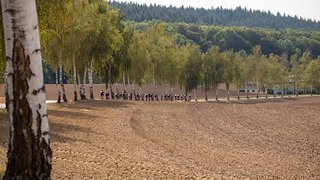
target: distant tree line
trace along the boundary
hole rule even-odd
[[[205,91],[211,90],[216,91],[219,84],[225,83],[228,93],[232,84],[238,88],[246,89],[248,84],[253,83],[263,92],[267,95],[267,89],[287,89],[290,83],[294,88],[293,93],[297,95],[306,92],[319,92],[320,84],[320,56],[315,59],[310,51],[301,52],[289,55],[263,54],[261,45],[253,46],[249,53],[243,50],[222,49],[218,46],[210,46],[207,51],[203,52],[198,44],[192,41],[182,38],[180,34],[173,31],[171,25],[159,22],[154,22],[143,28],[139,27],[140,30],[135,31],[133,35],[132,43],[129,47],[128,59],[131,65],[127,75],[134,82],[140,84],[162,84],[179,85],[187,94],[200,87]]]
[[[268,11],[253,10],[239,7],[235,9],[224,9],[220,7],[208,9],[188,7],[169,7],[153,4],[150,5],[133,3],[110,1],[111,6],[115,8],[119,8],[122,15],[124,15],[127,20],[131,21],[140,22],[154,20],[159,20],[172,23],[177,22],[181,22],[199,24],[230,26],[237,26],[256,27],[280,29],[289,28],[297,29],[320,30],[320,22],[313,20],[300,17],[287,15],[278,13],[275,15]]]

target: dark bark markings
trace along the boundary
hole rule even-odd
[[[13,146],[9,146],[7,170],[4,179],[8,179],[11,177],[16,177],[16,179],[50,179],[51,165],[51,161],[44,160],[47,156],[52,157],[52,153],[50,147],[42,137],[41,126],[41,114],[37,110],[37,133],[38,131],[37,137],[34,133],[32,127],[32,112],[27,99],[29,88],[28,80],[34,75],[29,67],[30,63],[30,58],[25,56],[25,51],[22,44],[19,40],[15,40],[13,50],[12,64],[14,73],[12,74],[13,78],[13,112],[12,116],[13,118],[14,132],[9,133],[11,138],[13,135],[15,140]],[[32,94],[36,95],[41,91],[46,91],[44,86],[37,90],[33,90]],[[42,133],[48,133],[47,131]],[[40,104],[39,108],[41,108]]]

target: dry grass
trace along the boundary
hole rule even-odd
[[[197,103],[175,102],[128,102],[84,101],[76,103],[49,105],[52,138],[53,160],[53,179],[146,179],[189,179],[193,178],[202,179],[320,179],[320,98],[302,98],[300,99],[283,99],[244,101],[236,103]],[[5,159],[4,154],[0,154],[0,160]]]

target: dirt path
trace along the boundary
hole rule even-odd
[[[86,101],[73,104],[49,105],[52,135],[53,161],[53,179],[150,179],[193,179],[247,179],[320,179],[320,98],[304,98],[290,100],[278,99],[262,101],[244,101],[240,103],[197,103],[175,102],[120,102]],[[0,146],[0,152],[4,152],[5,146]],[[5,159],[4,155],[0,154],[0,161]]]

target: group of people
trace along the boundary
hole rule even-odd
[[[161,93],[160,98],[157,93],[145,93],[147,94],[141,93],[129,92],[129,93],[125,90],[122,92],[120,92],[114,93],[111,88],[110,92],[107,90],[101,90],[100,93],[101,99],[104,100],[114,99],[119,100],[121,99],[126,100],[145,101],[187,101],[191,101],[191,95],[187,96],[188,95],[174,94],[162,94]]]

